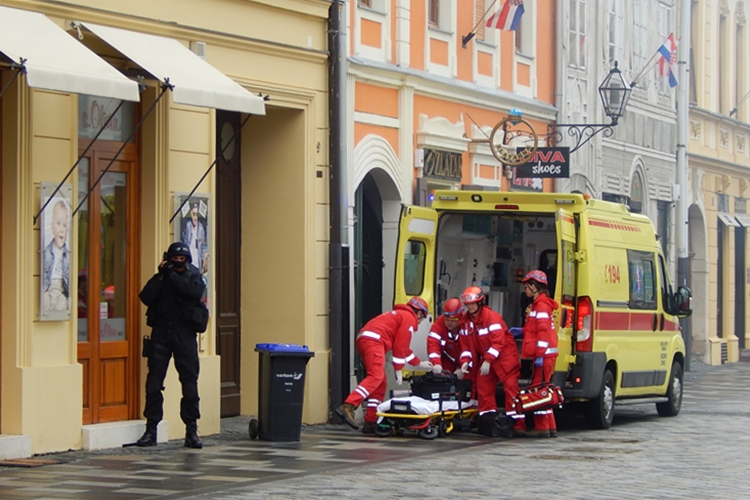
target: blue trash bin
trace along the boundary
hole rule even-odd
[[[306,345],[261,343],[256,345],[255,351],[259,353],[259,394],[258,437],[263,440],[280,441],[299,441],[300,439],[306,365],[310,358],[315,356]]]

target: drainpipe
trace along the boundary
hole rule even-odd
[[[345,0],[333,0],[329,9],[328,45],[329,49],[329,156],[330,160],[329,189],[329,218],[330,232],[329,255],[329,338],[330,351],[329,380],[329,418],[349,393],[350,351],[349,318],[349,249],[347,243],[347,224],[348,212],[346,170],[346,97],[345,93],[346,65],[346,33]]]

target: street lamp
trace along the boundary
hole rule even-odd
[[[632,90],[631,84],[626,81],[618,67],[618,63],[615,64],[598,88],[599,93],[606,115],[610,118],[611,122],[607,124],[564,124],[554,123],[548,125],[548,139],[554,138],[554,143],[562,141],[562,134],[558,129],[567,128],[567,135],[572,138],[575,143],[570,152],[574,152],[596,135],[603,131],[605,137],[613,136],[613,127],[617,125],[619,120],[623,115]]]

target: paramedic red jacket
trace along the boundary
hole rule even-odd
[[[558,340],[552,317],[552,312],[558,308],[558,303],[553,299],[544,294],[540,294],[533,302],[530,307],[523,329],[522,357],[527,358],[550,357],[558,355]]]
[[[402,369],[406,363],[416,366],[420,364],[420,360],[412,351],[410,345],[413,332],[417,329],[418,323],[416,315],[410,306],[399,304],[394,306],[393,310],[380,314],[365,324],[359,334],[360,339],[370,339],[378,341],[383,345],[385,354],[392,350],[393,367],[397,371]]]
[[[519,363],[518,350],[514,339],[500,315],[487,306],[481,306],[475,319],[470,314],[466,314],[462,322],[460,341],[462,350],[460,360],[461,364],[473,361],[475,367],[479,366],[482,360],[486,360],[492,363],[498,358],[503,365],[513,366]],[[481,359],[474,359],[474,352]]]
[[[460,357],[461,351],[459,344],[459,336],[460,324],[455,333],[450,332],[445,323],[445,317],[441,314],[432,326],[427,339],[427,349],[429,360],[434,364],[440,364],[444,369],[452,372],[459,366],[458,361]]]

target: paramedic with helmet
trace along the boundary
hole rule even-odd
[[[460,323],[464,313],[464,306],[458,298],[449,298],[443,306],[443,313],[433,324],[427,338],[427,349],[429,360],[433,365],[432,369],[434,374],[441,374],[444,369],[452,373],[459,367],[458,361],[460,357],[459,335]]]
[[[480,416],[497,412],[497,405],[495,392],[498,381],[502,381],[505,398],[505,414],[514,421],[514,434],[522,436],[525,431],[525,416],[515,412],[514,399],[518,393],[518,379],[520,375],[520,361],[518,349],[513,336],[509,331],[501,315],[485,304],[485,294],[479,287],[473,286],[466,289],[460,297],[468,312],[464,317],[460,332],[461,354],[460,359],[461,365],[460,370],[463,375],[469,373],[469,364],[473,362],[474,366],[479,366],[475,381]]]
[[[558,308],[558,303],[549,297],[547,287],[548,283],[546,274],[539,270],[531,270],[522,281],[526,296],[533,299],[523,329],[522,357],[534,359],[532,385],[550,381],[558,354],[558,341],[552,317],[553,311]],[[545,438],[557,436],[555,417],[553,409],[534,412],[534,430],[527,433],[528,436]]]
[[[385,373],[385,359],[388,352],[393,351],[392,360],[397,382],[400,386],[403,380],[402,368],[408,363],[418,369],[429,370],[433,367],[429,362],[422,363],[412,351],[410,345],[412,336],[420,321],[428,316],[428,304],[420,297],[413,297],[405,304],[398,304],[390,311],[380,314],[366,323],[357,336],[356,347],[366,371],[366,376],[335,412],[350,426],[355,430],[359,428],[355,419],[355,411],[366,398],[368,402],[364,419],[363,434],[374,434],[377,418],[377,408],[385,396],[387,385]]]

